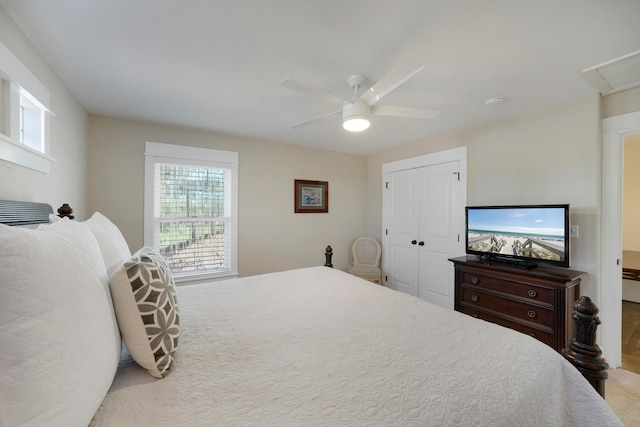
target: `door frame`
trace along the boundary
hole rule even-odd
[[[396,172],[424,167],[433,166],[440,164],[458,161],[459,165],[460,174],[459,178],[461,191],[459,193],[459,205],[464,207],[467,203],[467,147],[464,146],[451,149],[397,161],[382,164],[382,180],[381,184],[383,189],[382,194],[382,228],[381,233],[383,244],[385,240],[385,218],[390,218],[388,196],[384,189],[388,174]],[[383,270],[382,275],[386,275],[386,270],[389,260],[385,257],[386,252],[383,246],[381,266]],[[460,231],[462,237],[464,230],[464,209],[459,214],[459,223],[462,228]]]
[[[602,119],[602,153],[601,218],[600,285],[600,304],[602,323],[601,328],[602,336],[601,343],[603,353],[612,368],[617,368],[621,366],[622,327],[622,221],[622,189],[624,140],[626,136],[640,133],[640,111]]]

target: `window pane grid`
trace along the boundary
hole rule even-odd
[[[156,163],[156,182],[158,194],[156,217],[156,225],[160,241],[160,251],[164,255],[171,270],[175,273],[218,272],[230,270],[230,263],[228,258],[229,242],[227,230],[229,225],[227,195],[225,191],[228,173],[225,169],[164,163]]]
[[[160,232],[160,250],[172,272],[177,273],[189,272],[218,271],[229,271],[229,261],[226,255],[228,251],[228,244],[225,231],[227,227],[227,221],[214,220],[216,221],[163,221],[159,222]]]

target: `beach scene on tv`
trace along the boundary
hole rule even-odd
[[[489,254],[516,256],[545,260],[560,261],[565,261],[565,220],[564,209],[560,208],[516,208],[512,209],[468,209],[468,249]]]

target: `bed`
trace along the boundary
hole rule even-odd
[[[554,350],[528,336],[406,295],[325,266],[313,267],[175,288],[160,256],[147,249],[128,254],[118,229],[98,212],[86,221],[51,218],[54,222],[32,230],[0,225],[0,265],[4,279],[0,291],[0,338],[2,342],[0,380],[0,426],[9,427],[20,425],[161,426],[337,426],[341,425],[428,426],[622,426],[604,400],[572,364]],[[148,311],[164,309],[154,357],[147,361],[128,323],[151,324],[125,311],[126,301],[117,286],[125,269],[129,283],[138,283],[147,276],[132,273],[132,264],[141,271],[153,262],[153,277],[169,282],[155,306],[147,301]]]

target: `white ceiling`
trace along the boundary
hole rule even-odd
[[[510,117],[597,93],[580,71],[640,49],[640,0],[482,0],[90,0],[0,0],[2,5],[90,113],[196,128],[271,141],[365,155],[468,127]],[[385,97],[379,104],[442,110],[442,115],[433,120],[373,116],[371,128],[359,135],[344,131],[338,118],[294,131],[288,125],[335,110],[335,106],[278,85],[287,76],[348,100],[353,95],[345,79],[356,72],[370,77],[370,85],[405,59],[420,60],[427,68]],[[504,96],[505,103],[492,107],[483,106],[485,98]]]

